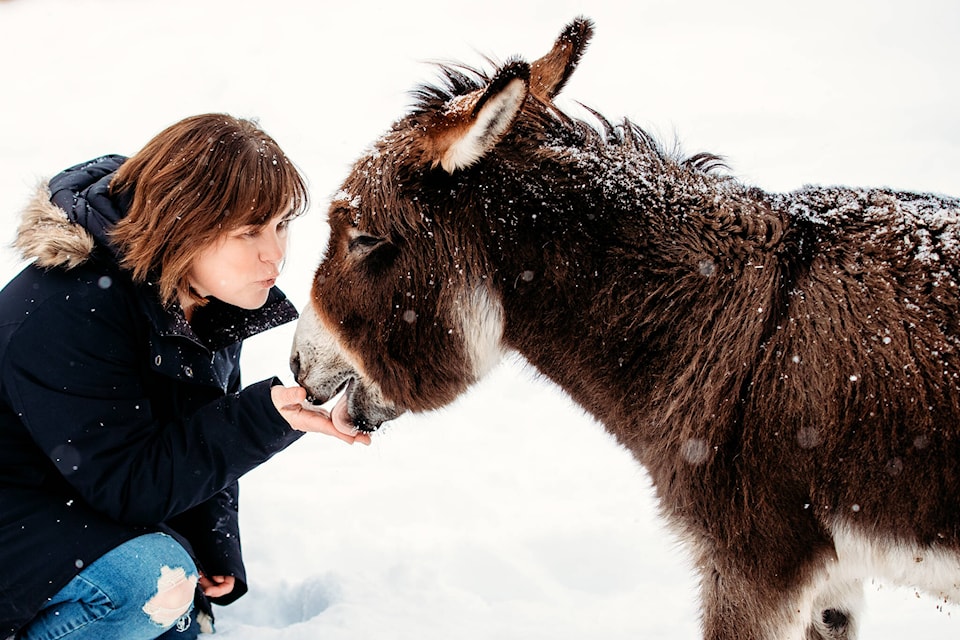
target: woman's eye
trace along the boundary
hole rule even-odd
[[[259,232],[259,229],[252,227],[242,227],[234,232],[232,235],[238,238],[252,238],[257,236]]]

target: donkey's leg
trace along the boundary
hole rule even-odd
[[[807,629],[806,640],[855,640],[858,635],[860,616],[864,601],[862,581],[858,579],[843,580],[833,579],[824,582],[814,602],[813,618]]]
[[[855,623],[862,594],[856,581],[840,584],[830,583],[824,560],[809,558],[798,565],[783,555],[778,566],[752,564],[743,555],[729,558],[727,562],[717,561],[702,563],[700,567],[711,567],[703,573],[701,587],[704,640],[852,640],[855,636]]]
[[[856,640],[856,629],[852,624],[852,618],[839,608],[830,608],[819,612],[819,617],[815,617],[811,625],[807,627],[805,640]]]
[[[805,640],[804,633],[811,616],[812,602],[803,603],[799,589],[785,589],[781,586],[765,585],[745,577],[740,572],[722,571],[712,571],[701,583],[704,640]]]

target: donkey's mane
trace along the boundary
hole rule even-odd
[[[653,135],[625,117],[618,125],[596,110],[582,103],[578,103],[596,119],[596,125],[568,115],[551,103],[545,102],[531,94],[530,104],[539,104],[540,108],[526,108],[525,112],[541,133],[555,139],[580,140],[579,146],[590,144],[602,144],[612,146],[625,146],[646,154],[652,154],[662,161],[675,163],[698,172],[709,173],[728,168],[722,156],[707,152],[699,152],[684,158],[678,144],[670,151]],[[442,109],[445,104],[457,97],[481,90],[488,85],[492,78],[490,74],[479,68],[456,62],[435,62],[440,78],[433,84],[423,83],[410,92],[413,99],[411,108],[414,113]],[[490,58],[486,58],[487,63],[496,68],[498,63]],[[505,63],[516,62],[515,57]]]

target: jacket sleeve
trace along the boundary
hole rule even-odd
[[[0,380],[12,407],[41,449],[87,504],[119,521],[134,524],[157,524],[203,503],[234,484],[237,479],[298,439],[303,434],[292,429],[274,408],[269,391],[276,380],[266,380],[226,395],[183,420],[161,421],[154,416],[139,366],[145,352],[142,315],[138,317],[134,302],[93,286],[87,295],[54,296],[31,310],[30,320],[23,323],[9,342]]]
[[[241,552],[238,511],[239,503],[239,486],[235,484],[226,488],[208,500],[171,519],[167,524],[190,543],[202,571],[207,575],[230,575],[236,577],[236,585],[230,593],[223,597],[212,599],[216,604],[226,605],[240,598],[247,590],[247,580]]]
[[[234,588],[225,596],[209,599],[216,604],[225,606],[239,599],[249,590],[241,550],[239,520],[239,484],[235,483],[200,504],[170,519],[166,524],[190,543],[195,558],[204,574],[214,576],[233,576],[236,580]],[[228,392],[232,393],[240,390],[240,367],[235,367],[228,384]]]

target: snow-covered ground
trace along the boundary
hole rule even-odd
[[[622,0],[333,2],[317,0],[0,0],[0,243],[11,241],[18,211],[39,178],[100,153],[132,153],[160,129],[189,114],[216,111],[257,117],[309,176],[315,209],[298,222],[282,286],[300,307],[325,238],[324,207],[359,152],[404,111],[413,85],[436,76],[427,61],[454,60],[483,65],[483,55],[537,57],[548,49],[564,24],[581,13],[596,20],[595,40],[558,102],[580,116],[579,101],[613,117],[627,116],[672,144],[724,154],[740,179],[775,192],[814,182],[882,186],[960,195],[960,82],[960,5],[949,0],[878,1],[813,0],[806,3]],[[224,640],[461,639],[697,638],[696,582],[684,554],[660,525],[646,474],[582,411],[517,361],[509,361],[457,405],[431,415],[402,417],[377,436],[371,448],[347,447],[328,438],[308,437],[242,480],[244,542],[252,591],[234,606],[217,610]],[[890,585],[871,583],[863,639],[956,639],[960,633],[960,610]],[[276,373],[289,382],[286,361],[292,325],[250,341],[244,358],[248,383]],[[11,250],[0,249],[0,283],[20,268]]]

